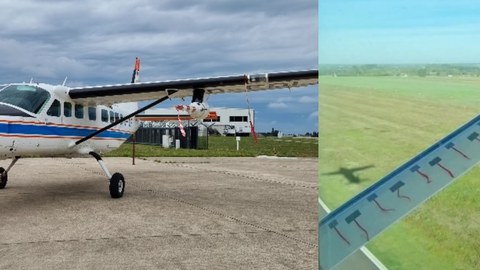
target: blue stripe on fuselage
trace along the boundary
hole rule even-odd
[[[48,136],[83,137],[88,135],[92,133],[97,130],[91,129],[74,127],[70,127],[47,125],[20,124],[17,123],[0,123],[0,133],[14,134],[35,135]],[[95,137],[105,138],[126,139],[130,137],[130,133],[117,131],[106,130]]]

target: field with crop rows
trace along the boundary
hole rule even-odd
[[[319,106],[320,117],[319,156],[319,195],[332,210],[420,152],[478,114],[480,110],[480,79],[475,77],[425,77],[327,77],[320,77]],[[478,269],[480,262],[480,168],[476,167],[470,171],[371,242],[367,247],[390,269]],[[364,168],[351,174],[330,174],[341,169]]]

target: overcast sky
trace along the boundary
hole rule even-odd
[[[316,0],[236,1],[208,0],[199,1],[151,0],[128,1],[124,0],[111,1],[107,0],[65,1],[58,0],[42,1],[15,1],[1,0],[0,49],[1,54],[0,69],[0,83],[29,81],[31,77],[40,82],[59,84],[68,76],[68,86],[112,84],[129,82],[135,57],[142,59],[141,81],[176,79],[317,68],[318,9]],[[256,111],[257,131],[268,131],[274,128],[287,133],[301,133],[316,131],[318,127],[318,90],[317,86],[290,90],[270,91],[252,94],[248,97]],[[209,106],[246,108],[245,96],[237,94],[209,96]]]
[[[479,49],[480,37],[480,5],[478,1],[463,0],[451,1],[425,0],[420,1],[416,0],[386,1],[382,0],[320,0],[319,5],[319,62],[326,64],[391,64],[446,63],[480,63]]]

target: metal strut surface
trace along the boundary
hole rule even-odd
[[[478,116],[451,133],[416,156],[323,218],[319,223],[320,254],[319,258],[321,269],[327,270],[332,268],[344,259],[383,231],[388,227],[468,171],[480,161],[480,114]]]

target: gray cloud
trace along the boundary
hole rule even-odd
[[[155,79],[222,74],[308,67],[315,67],[317,62],[317,12],[316,1],[276,1],[270,2],[246,1],[182,1],[135,1],[32,1],[9,1],[0,8],[0,15],[5,23],[0,26],[0,48],[4,55],[0,68],[3,72],[0,81],[8,81],[10,76],[17,78],[33,76],[48,80],[57,79],[67,75],[78,80],[92,83],[125,80],[119,75],[129,73],[132,60],[137,54],[143,61],[142,78]]]
[[[81,1],[55,0],[44,1],[27,0],[23,1],[1,1],[0,16],[3,22],[0,26],[0,50],[2,57],[0,64],[0,83],[27,81],[32,77],[37,81],[60,84],[67,75],[72,85],[92,85],[129,82],[134,58],[138,55],[142,61],[141,77],[143,81],[239,74],[266,71],[281,71],[317,67],[317,38],[318,32],[317,1],[307,0],[293,1],[289,0],[265,1],[227,1],[215,0],[197,1],[113,0],[99,1],[89,0]],[[257,97],[273,100],[271,91],[269,95]],[[228,97],[217,99],[228,102]]]

